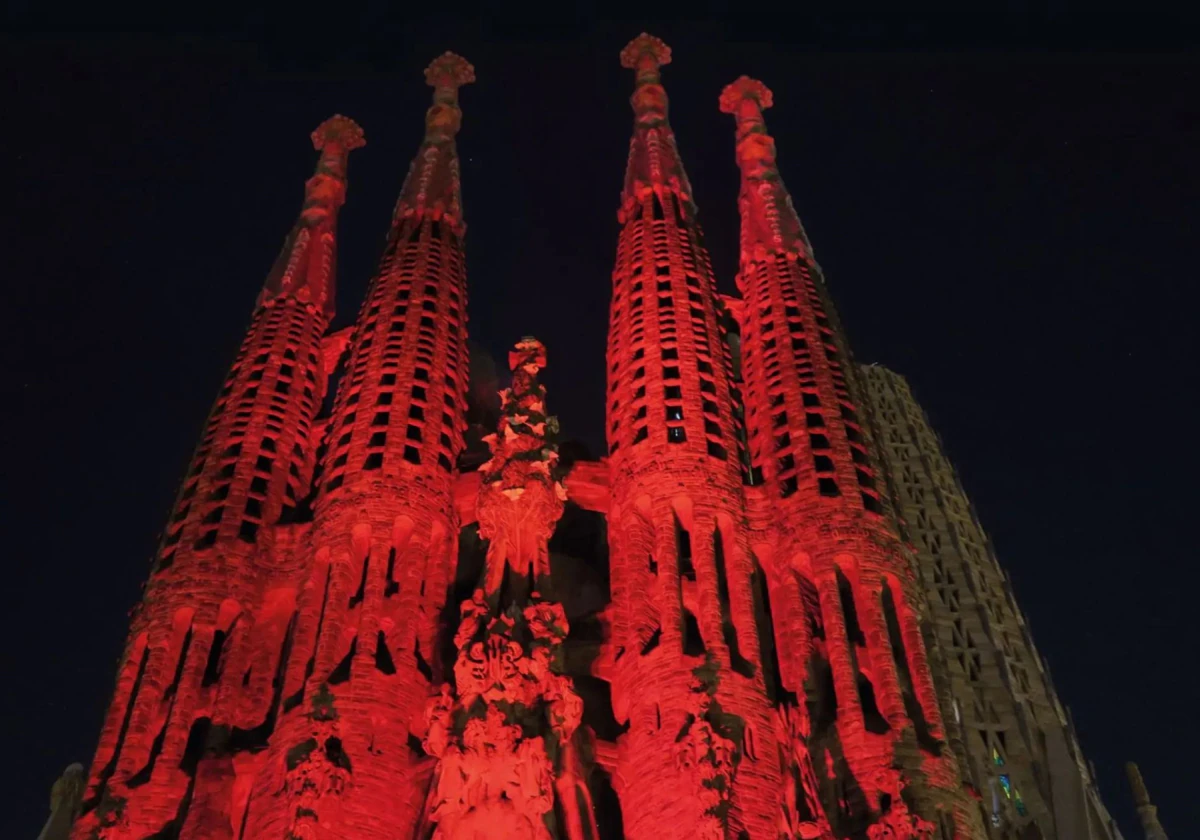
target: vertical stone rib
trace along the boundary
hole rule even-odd
[[[903,728],[907,723],[907,715],[901,690],[894,651],[890,640],[882,603],[884,583],[875,575],[864,575],[860,581],[859,619],[862,626],[871,658],[872,676],[881,712],[892,727]]]
[[[840,591],[835,573],[831,572],[817,576],[816,584],[820,598],[829,662],[832,671],[838,709],[838,727],[844,741],[860,742],[865,732],[863,714],[858,694],[852,644],[847,633]],[[848,759],[853,765],[855,756],[847,747]]]

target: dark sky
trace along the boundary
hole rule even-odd
[[[1200,749],[1200,633],[1196,622],[1194,313],[1200,197],[1200,76],[1193,19],[1075,19],[1067,5],[1010,4],[975,20],[958,5],[877,16],[794,8],[787,26],[756,5],[733,24],[715,4],[711,22],[605,22],[565,7],[543,20],[414,21],[381,3],[357,14],[266,15],[169,39],[139,18],[140,36],[117,37],[113,9],[97,8],[71,32],[0,40],[5,177],[2,328],[0,536],[6,557],[4,709],[7,782],[3,837],[33,838],[45,817],[50,784],[68,762],[90,760],[132,607],[180,477],[316,159],[306,135],[331,112],[350,114],[365,128],[369,146],[351,156],[349,199],[341,217],[340,324],[351,320],[377,258],[393,201],[418,141],[429,94],[420,73],[432,56],[453,48],[475,63],[479,82],[462,91],[471,335],[501,360],[517,337],[534,333],[549,346],[548,395],[568,434],[602,450],[605,319],[616,234],[615,211],[629,139],[631,74],[616,59],[626,41],[645,27],[673,45],[676,62],[665,71],[674,125],[699,204],[721,288],[732,292],[737,230],[732,119],[716,109],[720,87],[745,72],[774,88],[776,107],[767,114],[786,177],[859,357],[906,374],[943,437],[1006,567],[1110,805],[1130,840],[1138,836],[1121,764],[1136,758],[1175,837],[1200,823],[1200,801],[1189,784]],[[10,31],[46,29],[28,5]]]

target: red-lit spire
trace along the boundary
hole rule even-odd
[[[182,837],[221,836],[219,825],[234,822],[225,753],[208,765],[188,757],[211,731],[214,745],[236,729],[269,730],[276,710],[273,687],[294,602],[287,578],[295,565],[267,560],[289,551],[298,510],[309,493],[315,454],[312,430],[329,376],[322,338],[332,317],[336,214],[345,198],[347,155],[364,143],[361,129],[350,119],[335,115],[313,133],[313,144],[322,152],[315,174],[307,181],[305,205],[259,298],[248,332],[215,403],[181,489],[141,603],[136,610],[89,781],[89,791],[73,836],[82,840],[148,837],[182,829]],[[191,823],[181,825],[190,803]]]
[[[433,105],[427,110],[425,137],[408,173],[397,204],[395,214],[397,219],[428,214],[433,219],[445,218],[460,236],[463,228],[459,162],[454,139],[461,126],[462,113],[458,105],[458,88],[475,81],[474,68],[465,59],[451,52],[446,52],[431,63],[425,71],[426,82],[434,88]]]
[[[297,551],[306,562],[296,633],[279,683],[287,698],[258,777],[244,823],[246,837],[283,837],[282,816],[290,820],[290,835],[374,838],[415,835],[421,817],[428,771],[409,731],[441,675],[437,629],[454,570],[459,525],[454,502],[455,463],[463,442],[466,377],[466,283],[459,176],[454,139],[461,121],[456,89],[474,77],[469,63],[448,53],[432,62],[425,77],[435,91],[423,139],[401,192],[382,257],[357,318],[331,416],[311,529]],[[305,762],[293,761],[297,750],[306,752]]]
[[[607,422],[611,497],[609,528],[612,592],[610,648],[613,707],[617,720],[630,726],[616,744],[614,784],[621,801],[626,838],[747,836],[755,840],[776,837],[779,767],[756,622],[763,605],[755,594],[754,566],[745,531],[738,409],[731,364],[721,334],[713,274],[686,178],[667,119],[666,97],[659,80],[659,67],[670,60],[670,49],[658,39],[643,33],[621,52],[622,65],[638,72],[632,101],[635,122],[621,210],[609,329]],[[756,748],[755,760],[741,759]]]
[[[931,837],[936,821],[954,820],[954,838],[984,837],[978,814],[966,800],[952,753],[946,749],[937,698],[922,638],[919,592],[911,564],[882,504],[866,426],[860,415],[847,342],[775,164],[775,150],[761,117],[773,98],[763,83],[744,77],[724,89],[719,105],[737,118],[737,160],[741,173],[742,245],[738,281],[744,304],[739,311],[745,402],[756,507],[768,513],[754,544],[766,571],[782,684],[818,709],[836,707],[836,714],[806,719],[806,706],[796,708],[797,771],[808,776],[807,757],[825,754],[849,769],[860,787],[854,801],[839,802],[826,794],[826,814],[839,836],[865,830],[869,837]]]
[[[619,216],[623,222],[630,205],[640,200],[647,191],[655,191],[662,199],[664,190],[675,193],[690,212],[694,212],[691,187],[677,149],[673,132],[668,121],[668,99],[661,82],[659,68],[671,62],[671,49],[660,39],[643,32],[621,51],[622,67],[636,70],[635,89],[630,101],[635,114],[635,120]]]
[[[794,259],[800,256],[811,258],[811,246],[777,168],[775,143],[767,131],[762,112],[773,105],[772,92],[760,81],[742,76],[723,90],[720,99],[721,111],[735,115],[737,123],[736,158],[742,173],[742,185],[739,199],[742,223],[741,247],[743,252],[756,254],[783,253]]]
[[[283,295],[291,295],[303,303],[311,303],[331,317],[334,312],[336,232],[337,212],[345,200],[348,153],[365,145],[363,130],[351,119],[338,114],[321,123],[311,136],[314,148],[321,152],[315,173],[306,183],[304,204],[300,215],[268,277],[258,301],[259,305]]]

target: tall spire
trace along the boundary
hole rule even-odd
[[[694,213],[692,193],[668,120],[668,98],[661,83],[660,68],[671,62],[671,48],[658,38],[642,32],[621,51],[621,66],[636,71],[635,89],[630,100],[635,119],[619,216],[623,222],[630,206],[637,202],[646,191],[655,191],[661,199],[664,189],[675,193],[690,212]]]
[[[672,55],[663,41],[643,33],[621,52],[622,65],[638,73],[632,101],[635,121],[621,210],[609,330],[607,423],[612,504],[608,520],[613,601],[610,641],[613,708],[618,721],[630,727],[617,741],[615,780],[627,840],[652,840],[666,836],[747,836],[755,840],[779,836],[775,810],[781,779],[756,620],[766,607],[757,594],[743,507],[740,418],[731,362],[721,333],[715,283],[686,178],[667,119],[667,105],[658,70]],[[753,733],[758,759],[742,761],[737,741],[744,730]]]
[[[314,148],[321,152],[314,175],[306,182],[304,203],[300,215],[267,279],[258,302],[259,306],[281,295],[293,295],[303,303],[311,303],[329,316],[333,316],[335,284],[334,268],[336,216],[346,197],[346,173],[349,152],[365,145],[364,132],[352,119],[335,114],[315,129],[311,136]]]
[[[737,162],[742,173],[740,200],[742,236],[738,284],[744,303],[739,314],[744,395],[756,509],[769,510],[755,548],[763,561],[773,614],[781,683],[816,708],[836,708],[836,714],[800,722],[799,758],[840,753],[862,794],[847,806],[825,793],[825,813],[839,837],[868,827],[870,836],[923,837],[935,833],[934,817],[953,814],[955,837],[984,837],[978,813],[962,793],[952,753],[942,749],[944,731],[922,639],[919,592],[904,548],[886,516],[851,373],[849,347],[775,164],[775,148],[762,120],[762,110],[771,104],[771,92],[761,83],[743,76],[723,91],[719,105],[737,119]],[[919,751],[911,750],[910,733],[917,733]]]
[[[460,236],[463,228],[459,161],[454,140],[461,126],[462,113],[458,105],[458,88],[475,81],[474,68],[464,59],[450,51],[433,60],[424,73],[427,83],[434,88],[433,103],[426,114],[424,139],[407,176],[396,207],[395,216],[397,220],[404,217],[428,214],[434,219],[445,218]]]
[[[760,81],[742,76],[723,90],[720,99],[720,110],[734,115],[736,120],[736,159],[742,174],[742,185],[739,199],[742,223],[741,245],[743,253],[762,257],[769,253],[783,253],[794,259],[800,256],[812,259],[811,246],[778,170],[774,139],[768,134],[762,112],[773,105],[772,92]]]
[[[234,797],[226,795],[231,731],[269,731],[277,714],[270,698],[289,622],[288,579],[297,565],[266,561],[293,539],[315,465],[315,425],[329,377],[323,337],[332,317],[336,215],[345,198],[347,154],[363,144],[363,131],[347,117],[333,116],[312,133],[313,144],[321,153],[314,175],[307,181],[303,208],[263,288],[245,338],[214,405],[182,485],[141,603],[136,608],[74,838],[146,837],[174,832],[190,837],[221,836],[221,825],[236,824]],[[193,762],[189,745],[203,740],[214,750],[214,762]],[[179,822],[191,807],[188,826]]]
[[[1146,840],[1167,840],[1167,835],[1157,816],[1157,807],[1152,804],[1138,765],[1130,761],[1126,766],[1126,771]]]
[[[455,465],[462,447],[467,376],[466,279],[459,177],[454,139],[461,123],[457,89],[474,78],[470,64],[447,52],[425,70],[435,100],[426,115],[424,137],[398,199],[384,251],[358,316],[330,417],[311,528],[303,543],[308,560],[295,637],[280,675],[285,702],[256,788],[272,795],[252,796],[244,823],[246,837],[279,837],[285,815],[294,834],[372,839],[419,834],[428,768],[409,730],[443,673],[437,624],[453,579],[459,523],[454,501]]]

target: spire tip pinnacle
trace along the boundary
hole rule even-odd
[[[622,67],[629,69],[638,69],[641,60],[644,56],[649,58],[657,68],[669,64],[672,60],[670,47],[666,44],[661,39],[643,32],[627,44],[620,54]]]
[[[1134,762],[1127,762],[1125,767],[1127,776],[1132,790],[1134,800],[1136,805],[1141,806],[1150,804],[1150,798],[1138,765]]]
[[[546,347],[534,336],[525,336],[516,343],[509,355],[510,370],[515,372],[531,364],[536,365],[537,369],[545,368],[546,364]]]
[[[447,87],[455,89],[475,81],[474,69],[472,65],[462,57],[452,52],[448,51],[433,60],[425,70],[425,78],[428,85],[436,89]]]
[[[363,130],[354,120],[339,114],[335,114],[320,124],[312,133],[311,138],[315,149],[320,151],[331,145],[340,146],[342,150],[348,152],[364,146],[366,142]]]
[[[762,81],[743,75],[723,89],[719,99],[720,109],[723,113],[733,114],[737,113],[739,103],[746,100],[753,100],[761,111],[773,106],[773,93]]]

